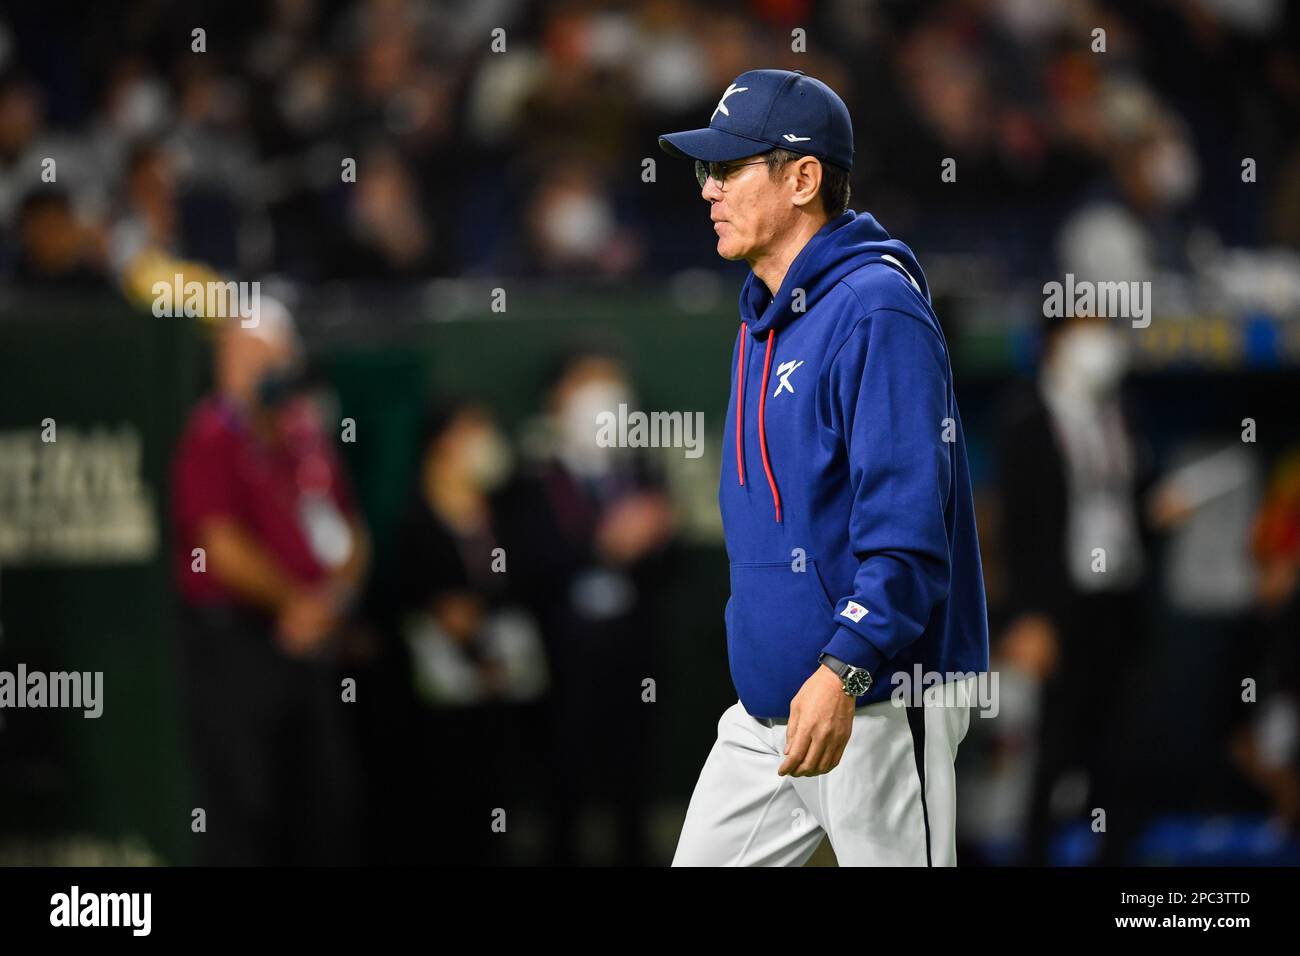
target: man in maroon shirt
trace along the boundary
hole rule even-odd
[[[350,861],[355,845],[356,780],[337,662],[338,639],[367,565],[367,538],[342,469],[312,400],[299,385],[300,350],[290,317],[281,305],[264,297],[251,329],[236,318],[225,321],[217,331],[214,392],[193,411],[173,464],[173,511],[176,578],[181,597],[181,667],[199,795],[207,825],[195,857],[206,862],[248,864]]]

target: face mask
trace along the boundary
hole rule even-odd
[[[302,394],[292,396],[277,408],[275,417],[278,433],[287,446],[302,451],[314,450],[324,443],[325,434],[319,409],[309,396]]]
[[[597,434],[601,427],[597,417],[607,412],[617,418],[620,404],[630,404],[631,393],[618,381],[597,381],[582,386],[571,393],[559,416],[559,426],[562,454],[571,467],[585,475],[598,475],[608,469],[612,453],[618,449],[597,445]]]
[[[468,442],[463,453],[466,460],[466,467],[476,484],[485,491],[491,491],[500,487],[508,477],[513,463],[513,456],[509,446],[495,430],[484,430]]]
[[[597,432],[599,428],[598,416],[606,412],[618,416],[619,404],[628,404],[630,394],[619,382],[603,381],[583,385],[572,393],[562,412],[562,428],[569,445],[595,445]]]
[[[144,136],[163,125],[168,111],[165,88],[153,79],[134,80],[126,91],[121,93],[112,120],[122,135],[128,138]]]
[[[562,254],[574,257],[589,257],[595,255],[607,242],[612,231],[612,218],[606,204],[594,196],[587,194],[566,197],[555,204],[547,213],[543,226],[548,241]]]
[[[1181,140],[1170,138],[1161,141],[1151,152],[1146,160],[1146,173],[1155,194],[1162,203],[1171,206],[1180,204],[1192,196],[1197,186],[1198,174],[1195,156]]]
[[[302,379],[301,373],[290,367],[277,367],[266,370],[258,380],[256,388],[257,399],[261,409],[270,411],[282,407],[296,394],[301,391]]]
[[[1124,373],[1127,363],[1127,355],[1121,343],[1110,330],[1096,327],[1082,327],[1068,331],[1060,343],[1059,360],[1067,377],[1078,385],[1086,393],[1097,396],[1112,390]]]

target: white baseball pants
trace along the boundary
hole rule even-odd
[[[778,776],[786,737],[786,721],[761,721],[750,716],[738,701],[724,712],[718,724],[718,736],[704,766],[691,799],[672,866],[802,866],[827,836],[840,866],[955,866],[956,798],[954,760],[969,727],[970,704],[948,705],[929,689],[922,707],[901,707],[887,700],[856,709],[851,736],[840,762],[831,772],[813,777]],[[974,676],[965,694],[952,695],[958,701],[974,701]]]

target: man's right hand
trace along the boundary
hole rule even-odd
[[[292,657],[307,657],[320,648],[333,633],[337,624],[337,616],[334,602],[325,591],[303,590],[294,594],[280,611],[276,628],[276,641],[280,648]]]
[[[617,566],[627,566],[665,543],[672,535],[674,520],[672,507],[664,496],[656,492],[645,492],[628,497],[616,504],[603,518],[597,530],[596,542],[602,556]]]
[[[1056,629],[1049,617],[1039,613],[1026,613],[1015,619],[1008,627],[998,647],[999,656],[1005,661],[1012,662],[1044,681],[1053,674],[1059,665],[1060,645]]]

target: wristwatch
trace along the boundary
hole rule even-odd
[[[841,678],[844,693],[850,697],[856,698],[867,693],[872,683],[873,678],[869,671],[863,668],[855,667],[824,652],[818,658],[819,664],[824,664]]]

